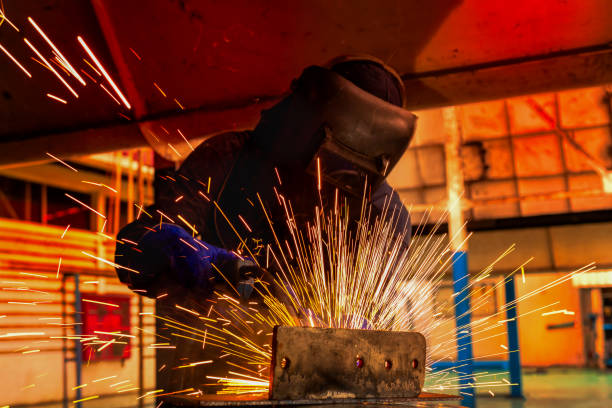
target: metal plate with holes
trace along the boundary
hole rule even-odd
[[[398,332],[363,330],[291,327],[277,326],[274,330],[272,347],[271,380],[269,397],[272,400],[321,399],[408,397],[418,396],[424,383],[426,339],[418,332]]]

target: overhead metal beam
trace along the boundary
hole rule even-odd
[[[140,124],[146,124],[150,127],[157,127],[174,130],[180,128],[185,136],[190,139],[196,139],[222,131],[239,130],[252,128],[258,121],[261,110],[270,106],[275,100],[252,103],[247,106],[218,110],[207,108],[188,111],[175,112],[141,121],[135,121],[119,124],[51,134],[22,141],[0,143],[0,169],[25,166],[49,162],[48,152],[63,159],[78,156],[124,149],[130,149],[150,146],[140,131]],[[177,133],[173,138],[181,138]]]
[[[429,72],[402,75],[407,93],[407,108],[415,110],[499,99],[522,95],[602,85],[612,83],[612,44],[604,44],[573,50],[488,63]]]
[[[612,48],[606,44],[591,47],[538,56],[449,69],[440,71],[402,75],[407,91],[407,109],[415,110],[505,98],[519,95],[601,85],[612,83]],[[189,111],[168,112],[164,115],[123,124],[106,125],[79,130],[51,134],[23,141],[0,143],[0,169],[47,161],[46,151],[63,158],[110,151],[148,146],[139,125],[158,126],[173,130],[180,128],[188,139],[195,139],[224,131],[250,129],[257,123],[261,111],[280,99],[282,95],[262,97],[260,102],[226,109],[213,109],[209,106]]]
[[[71,170],[55,164],[43,164],[18,168],[0,169],[0,175],[21,180],[40,184],[66,190],[89,194],[103,193],[114,194],[108,191],[104,187],[82,182],[84,181],[107,185],[111,184],[110,178],[102,174],[86,171],[80,171],[76,173]],[[128,192],[126,181],[122,181],[121,198],[123,201],[127,201]],[[145,204],[149,204],[153,202],[153,197],[149,196],[145,196]]]
[[[43,136],[20,141],[0,143],[0,169],[33,165],[48,162],[47,152],[63,159],[74,156],[91,154],[123,149],[128,149],[143,146],[147,143],[140,133],[137,123],[128,123],[57,133],[53,133]]]

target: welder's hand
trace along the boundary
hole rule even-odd
[[[265,271],[249,258],[234,258],[225,262],[222,268],[226,274],[231,283],[237,290],[241,300],[248,300],[252,294],[256,281],[261,279]]]
[[[272,296],[285,306],[288,312],[295,324],[299,322],[299,313],[292,298],[292,292],[287,285],[276,279],[272,273],[264,268],[259,267],[254,261],[249,258],[236,258],[225,262],[222,268],[223,273],[230,279],[230,283],[235,287],[238,292],[241,301],[246,301],[252,296],[256,286],[259,293]]]

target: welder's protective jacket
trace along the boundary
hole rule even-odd
[[[189,156],[177,171],[158,171],[155,188],[155,205],[142,212],[138,220],[124,227],[118,235],[115,262],[126,268],[117,268],[118,277],[133,290],[150,297],[156,297],[167,292],[193,290],[205,296],[210,294],[215,284],[223,284],[224,280],[217,271],[236,258],[234,251],[241,245],[241,239],[251,248],[274,242],[270,227],[262,208],[262,203],[269,212],[277,234],[284,234],[284,215],[277,201],[276,191],[291,201],[297,221],[310,219],[319,200],[316,177],[304,171],[286,166],[276,166],[269,156],[251,143],[255,135],[251,132],[234,132],[214,136],[200,144]],[[398,214],[398,228],[410,228],[409,214],[401,203],[398,194],[384,181],[376,190],[369,193],[374,209],[381,209],[386,199],[391,201],[389,207]],[[322,194],[324,200],[334,198],[336,187],[324,184]],[[349,197],[349,208],[358,215],[361,199]],[[247,222],[249,230],[239,217]],[[408,245],[409,233],[404,244]],[[277,171],[282,184],[278,182]],[[194,251],[189,245],[199,249]]]
[[[286,233],[285,211],[279,203],[283,200],[289,203],[298,225],[312,218],[316,206],[330,209],[339,187],[347,193],[341,203],[355,221],[359,215],[364,191],[374,210],[381,210],[386,202],[401,231],[410,228],[409,216],[398,195],[384,180],[407,146],[413,134],[415,119],[414,115],[363,90],[334,72],[320,67],[308,67],[295,82],[293,91],[280,102],[263,113],[258,125],[252,132],[236,132],[214,136],[205,141],[192,152],[177,171],[157,172],[155,189],[155,205],[119,232],[116,254],[117,271],[120,279],[132,289],[151,297],[157,297],[166,289],[175,286],[201,292],[206,297],[214,284],[233,279],[235,284],[244,277],[232,270],[238,260],[245,261],[233,251],[242,252],[256,258],[265,245],[275,243],[269,222],[282,242]],[[321,157],[322,164],[317,160],[318,171],[312,171],[315,158]]]
[[[208,138],[189,155],[178,170],[157,171],[155,182],[155,205],[142,212],[137,220],[124,227],[117,236],[116,258],[118,278],[137,293],[156,298],[156,315],[196,328],[203,328],[199,313],[214,316],[220,306],[218,292],[244,281],[244,270],[249,271],[246,246],[265,264],[265,245],[275,243],[269,223],[271,222],[280,241],[290,240],[284,211],[279,204],[281,196],[289,202],[298,225],[303,225],[315,215],[315,207],[322,204],[327,211],[334,204],[338,184],[323,179],[319,196],[317,175],[304,167],[321,154],[322,140],[332,141],[332,150],[340,144],[362,159],[377,165],[376,159],[386,157],[391,166],[371,169],[368,174],[384,174],[401,155],[412,134],[410,116],[393,107],[374,121],[350,120],[350,113],[366,117],[362,112],[373,113],[389,108],[366,95],[352,112],[349,98],[334,105],[335,109],[302,109],[312,94],[298,90],[262,115],[261,121],[253,131],[227,133]],[[168,392],[200,387],[207,375],[226,375],[227,365],[203,343],[175,335],[175,331],[166,320],[156,319],[156,334],[172,342],[175,348],[156,350],[157,387]],[[365,193],[375,213],[388,204],[389,213],[395,213],[397,229],[405,233],[404,245],[408,247],[410,236],[409,216],[395,191],[384,181],[373,184],[371,178]],[[340,201],[352,220],[359,219],[362,196],[348,193]],[[332,82],[341,85],[329,98],[350,95],[357,97],[363,93],[335,78]],[[341,172],[348,170],[346,161],[324,158],[323,164]],[[175,370],[186,362],[211,360],[214,355],[214,363]],[[402,129],[409,129],[408,140],[401,140]],[[360,135],[367,135],[370,141],[361,149],[359,142],[366,142]],[[319,88],[316,96],[325,97],[326,89]],[[270,341],[262,332],[258,344]],[[401,119],[388,128],[384,126],[394,118]],[[378,145],[376,135],[387,141]],[[343,149],[340,159],[346,158],[347,149]],[[309,70],[314,76],[322,70]],[[261,207],[266,207],[268,219]]]

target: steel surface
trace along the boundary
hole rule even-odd
[[[271,400],[286,400],[315,399],[413,397],[418,396],[423,385],[425,372],[425,338],[418,332],[403,332],[318,328],[301,328],[280,326],[275,328],[272,343],[271,383],[269,396]]]
[[[243,395],[214,395],[192,396],[179,396],[175,395],[162,398],[165,407],[169,406],[202,407],[252,407],[307,406],[313,408],[317,406],[336,405],[340,407],[356,406],[367,405],[371,407],[378,406],[399,405],[405,407],[420,407],[424,408],[428,407],[445,408],[451,405],[440,404],[441,401],[450,401],[460,399],[457,395],[422,393],[416,397],[408,398],[371,398],[367,399],[359,398],[337,399],[332,398],[324,399],[275,400],[270,400],[263,396]],[[455,404],[453,407],[458,408]]]

